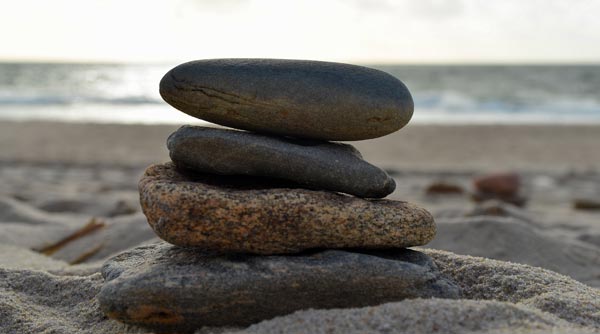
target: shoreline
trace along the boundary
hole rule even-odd
[[[526,171],[562,172],[575,171],[600,171],[600,125],[446,125],[410,124],[399,131],[384,137],[364,141],[348,142],[359,150],[367,161],[388,170],[470,172],[508,169]],[[44,122],[36,121],[0,121],[0,162],[77,164],[90,165],[104,165],[143,166],[169,160],[165,142],[167,137],[181,125],[162,125]]]

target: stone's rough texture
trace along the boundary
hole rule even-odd
[[[414,107],[412,98],[407,88],[401,81],[382,71],[354,65],[314,61],[267,59],[216,59],[188,62],[175,67],[164,76],[160,84],[160,93],[165,101],[189,115],[215,123],[236,128],[296,137],[330,140],[359,140],[380,137],[396,131],[408,123],[412,115]]]
[[[307,308],[346,308],[373,305],[410,298],[459,298],[459,290],[454,283],[439,275],[436,265],[423,253],[405,249],[377,251],[352,251],[328,250],[311,252],[290,256],[216,255],[161,243],[136,248],[117,256],[105,264],[102,271],[106,281],[98,297],[103,310],[108,316],[128,323],[150,327],[163,331],[181,331],[192,330],[201,326],[246,325]]]
[[[395,188],[394,180],[383,170],[364,161],[358,151],[350,145],[318,141],[311,141],[267,136],[249,132],[202,127],[184,126],[170,136],[167,143],[171,158],[178,167],[188,168],[195,171],[225,175],[243,175],[271,177],[289,180],[311,188],[343,192],[361,197],[380,198],[390,194]]]
[[[290,253],[313,248],[339,248],[346,247],[385,248],[424,245],[435,236],[435,224],[431,215],[425,210],[410,203],[386,200],[366,200],[337,193],[288,187],[284,184],[277,184],[271,179],[259,179],[252,177],[221,176],[206,174],[185,174],[170,163],[148,167],[139,184],[142,209],[156,234],[165,241],[182,246],[193,246],[225,252],[247,252],[265,254]]]

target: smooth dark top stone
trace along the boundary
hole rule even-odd
[[[101,308],[109,317],[128,323],[147,327],[163,332],[179,332],[190,331],[203,326],[244,326],[266,319],[304,309],[317,308],[321,309],[363,307],[411,298],[458,298],[460,294],[456,284],[441,275],[433,261],[423,253],[405,249],[395,249],[383,251],[352,251],[328,250],[307,252],[292,256],[261,256],[238,254],[220,255],[172,246],[165,243],[158,243],[132,249],[113,258],[104,265],[102,273],[106,281],[98,296]]]
[[[270,59],[214,59],[194,61],[182,64],[169,71],[160,82],[160,93],[164,100],[176,108],[192,116],[211,122],[240,129],[304,138],[347,141],[375,138],[397,131],[409,122],[414,108],[412,97],[404,84],[394,77],[382,71],[355,65],[317,61]]]
[[[268,136],[249,132],[202,127],[184,126],[170,136],[167,143],[171,158],[178,167],[201,172],[225,175],[245,175],[277,178],[292,181],[312,189],[323,189],[351,194],[359,197],[378,198],[384,197],[395,190],[395,182],[385,171],[364,161],[358,151],[350,145],[323,141],[314,141]]]

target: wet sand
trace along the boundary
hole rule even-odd
[[[431,171],[462,170],[508,169],[554,171],[600,169],[600,126],[520,125],[410,125],[396,133],[380,138],[366,141],[352,142],[369,162],[388,168],[427,170]],[[127,125],[32,122],[0,122],[0,161],[79,163],[90,164],[146,165],[168,159],[165,143],[168,135],[179,127],[175,125]]]

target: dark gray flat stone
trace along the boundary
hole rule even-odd
[[[183,126],[169,137],[167,144],[171,158],[177,166],[201,172],[225,175],[245,175],[277,178],[292,181],[310,188],[336,191],[369,198],[383,198],[395,190],[395,182],[385,171],[364,161],[358,151],[351,145],[321,141],[312,141],[268,136],[250,132],[190,126]]]
[[[110,317],[125,322],[167,332],[191,331],[202,326],[221,326],[246,325],[303,309],[314,308],[322,309],[359,307],[373,305],[410,298],[459,298],[458,286],[441,275],[432,260],[422,253],[413,250],[401,249],[382,251],[349,251],[331,250],[317,251],[291,256],[218,255],[168,245],[164,242],[135,248],[117,256],[105,263],[102,272],[106,281],[98,296],[102,310]]]
[[[404,84],[393,76],[381,71],[356,65],[301,60],[261,59],[214,59],[189,62],[175,67],[164,76],[160,84],[160,93],[165,101],[189,115],[215,123],[240,129],[304,138],[331,140],[360,140],[380,137],[398,130],[409,122],[414,108],[412,97]]]

